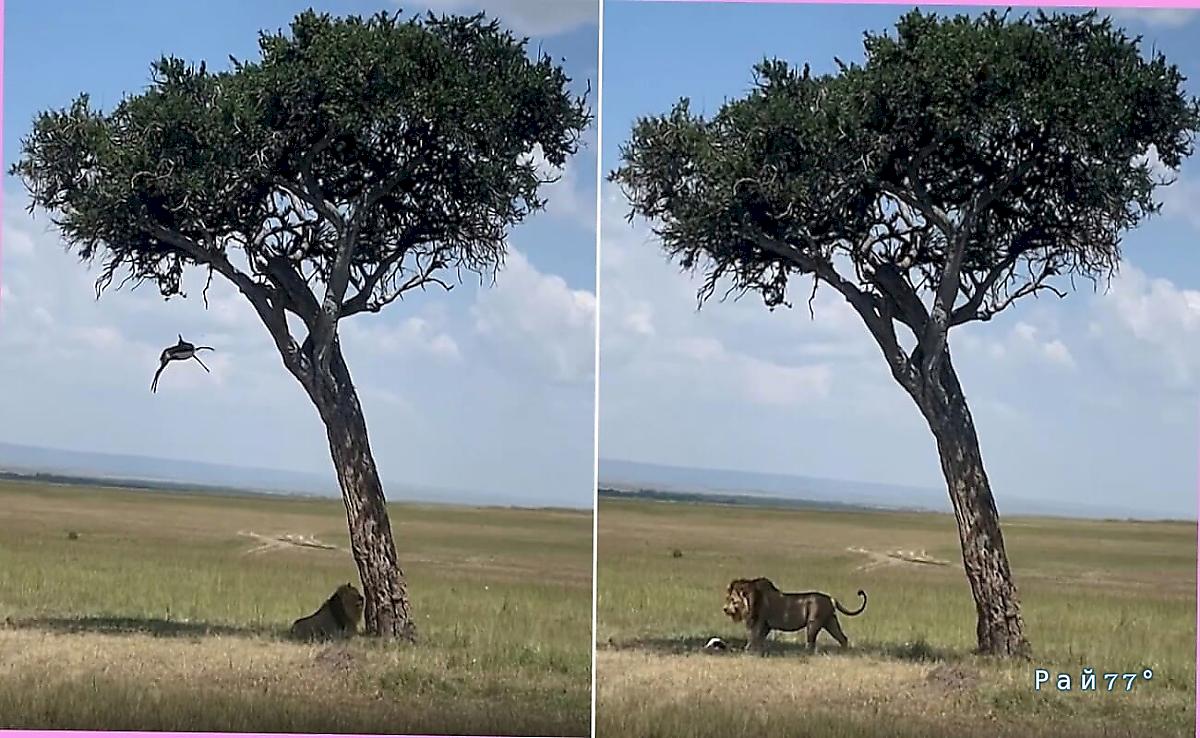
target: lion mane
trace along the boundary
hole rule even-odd
[[[325,640],[353,635],[357,630],[357,625],[363,614],[365,600],[362,594],[349,582],[338,587],[316,612],[293,622],[289,632],[292,637],[301,640]]]

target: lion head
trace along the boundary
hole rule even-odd
[[[738,579],[730,582],[727,589],[724,605],[722,609],[724,614],[729,617],[735,622],[743,621],[749,608],[747,593],[745,586],[746,580]]]
[[[365,601],[363,595],[349,582],[338,587],[331,599],[336,600],[352,629],[357,624],[363,615]]]
[[[751,621],[758,610],[764,592],[775,588],[771,581],[762,577],[754,579],[736,579],[731,581],[727,589],[723,612],[735,622]]]

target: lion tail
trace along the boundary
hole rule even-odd
[[[838,611],[848,616],[855,616],[861,614],[865,609],[867,602],[867,596],[864,590],[859,590],[857,593],[860,598],[862,603],[857,610],[851,611],[846,609],[834,598],[834,604]]]

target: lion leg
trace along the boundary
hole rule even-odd
[[[824,628],[832,637],[836,639],[843,648],[848,647],[849,641],[842,630],[836,615],[831,615]]]
[[[748,640],[746,648],[747,651],[754,650],[765,651],[765,641],[770,630],[769,626],[765,621],[751,626]]]
[[[823,626],[820,622],[814,621],[810,621],[806,627],[807,645],[809,652],[815,652],[817,638]]]

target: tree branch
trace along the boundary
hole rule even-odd
[[[994,289],[1004,275],[1012,269],[1019,257],[1019,253],[1013,253],[993,266],[984,278],[974,289],[967,302],[952,311],[949,323],[950,328],[977,319],[985,319],[980,312],[987,295]]]
[[[840,275],[831,262],[822,257],[814,257],[786,242],[760,234],[754,240],[759,247],[791,264],[803,272],[810,273],[828,284],[840,293],[860,316],[883,353],[896,380],[909,391],[916,391],[915,378],[912,374],[907,355],[899,344],[890,312],[880,306],[872,296]]]
[[[929,318],[928,313],[916,292],[905,280],[896,266],[886,262],[876,266],[869,275],[881,292],[893,301],[899,313],[896,317],[911,329],[915,336],[920,336]]]
[[[423,289],[430,284],[434,284],[448,291],[452,290],[454,285],[434,276],[434,272],[446,266],[436,251],[430,254],[428,262],[422,266],[419,261],[416,269],[410,278],[391,289],[389,294],[380,296],[372,301],[372,296],[379,285],[406,255],[408,249],[398,249],[393,255],[378,265],[367,277],[354,296],[343,305],[342,316],[349,316],[363,312],[377,312],[397,299],[402,298],[404,293],[417,288]]]
[[[939,279],[930,313],[923,332],[919,335],[918,344],[924,358],[924,364],[921,369],[922,375],[928,380],[932,378],[946,341],[949,328],[951,311],[959,290],[962,263],[965,257],[967,232],[963,231],[950,241],[950,246]]]
[[[329,367],[330,349],[336,337],[336,326],[341,317],[370,309],[370,294],[387,271],[382,264],[372,274],[356,296],[366,296],[361,302],[353,300],[355,304],[347,311],[346,294],[351,278],[350,273],[365,215],[384,197],[394,191],[411,175],[411,167],[406,166],[368,191],[353,209],[348,223],[338,215],[335,222],[339,231],[338,250],[327,281],[326,290],[316,323],[310,334],[317,365],[324,370]],[[309,190],[317,186],[309,168],[306,180]],[[401,260],[406,247],[396,249]],[[389,304],[398,294],[380,305]],[[427,276],[423,282],[435,281]]]
[[[932,199],[921,181],[918,170],[921,164],[937,150],[937,143],[930,143],[923,147],[905,166],[905,176],[912,191],[906,190],[893,183],[882,181],[875,182],[882,192],[920,212],[923,217],[942,231],[948,242],[953,239],[955,230],[952,220],[945,211],[933,204]]]
[[[948,251],[934,296],[929,319],[918,343],[924,358],[922,376],[929,382],[934,378],[938,363],[943,357],[948,331],[952,323],[952,314],[961,283],[961,271],[968,241],[974,232],[979,217],[1027,171],[1029,163],[1022,163],[1017,165],[1003,178],[974,198],[958,227],[946,231]]]
[[[346,291],[349,285],[351,263],[358,241],[357,226],[352,226],[339,239],[338,249],[326,285],[325,294],[309,337],[317,366],[323,370],[329,369],[330,350],[336,338],[336,326],[340,318]]]
[[[269,255],[265,261],[265,275],[280,292],[286,295],[294,308],[293,312],[306,324],[310,331],[313,329],[320,307],[315,296],[307,283],[296,269],[291,261],[279,255]]]
[[[329,220],[339,231],[344,231],[346,227],[345,220],[334,205],[325,199],[323,191],[313,169],[313,163],[317,157],[332,144],[332,134],[326,133],[318,142],[311,147],[299,161],[298,168],[303,187],[299,195],[323,216]]]
[[[143,226],[144,231],[165,245],[188,256],[198,263],[207,265],[234,284],[248,299],[274,340],[285,365],[296,377],[306,382],[307,368],[299,346],[290,332],[283,308],[283,301],[248,275],[235,267],[221,249],[209,248],[179,232],[156,223],[151,223]]]

